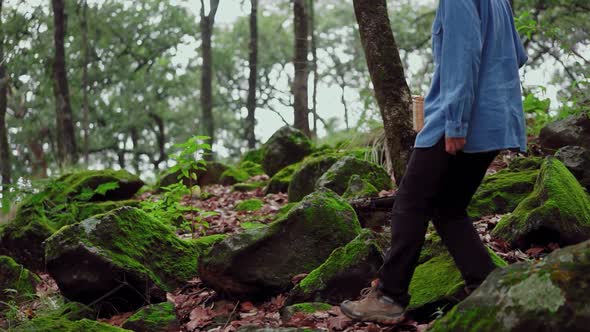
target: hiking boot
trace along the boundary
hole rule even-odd
[[[405,311],[403,307],[398,304],[392,299],[384,294],[374,285],[374,286],[361,290],[361,299],[357,301],[343,301],[340,306],[342,312],[347,316],[353,319],[361,321],[369,321],[386,324],[394,324],[403,320]]]

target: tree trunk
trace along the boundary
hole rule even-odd
[[[415,139],[412,123],[411,108],[412,103],[410,90],[405,79],[404,70],[394,37],[392,32],[385,0],[353,0],[354,8],[359,28],[360,35],[376,97],[381,113],[384,125],[385,135],[385,149],[389,171],[393,173],[398,184],[401,182]]]
[[[87,165],[89,162],[89,110],[88,87],[88,74],[89,56],[88,33],[88,28],[87,13],[88,5],[86,0],[84,0],[82,6],[81,24],[82,36],[83,67],[82,80],[83,102],[83,146],[84,160]]]
[[[255,126],[256,125],[255,114],[257,102],[256,99],[257,83],[258,71],[257,73],[258,57],[258,33],[257,22],[258,0],[251,0],[250,28],[249,63],[249,69],[250,71],[248,80],[249,88],[248,87],[247,108],[248,112],[246,120],[245,131],[245,137],[247,141],[249,149],[253,149],[256,147]]]
[[[11,153],[8,141],[8,132],[6,124],[7,104],[8,82],[8,76],[6,70],[4,59],[4,41],[5,39],[2,18],[3,0],[0,0],[0,172],[3,202],[7,201],[8,195],[8,187],[11,183]],[[1,205],[6,208],[5,204]]]
[[[313,117],[313,126],[312,133],[314,137],[317,137],[317,125],[318,121],[317,106],[317,90],[319,78],[318,79],[317,60],[317,49],[315,27],[315,17],[314,0],[309,0],[309,7],[310,13],[309,18],[310,24],[311,48],[312,59],[313,81],[312,104],[311,110]]]
[[[65,13],[65,5],[64,0],[52,0],[54,16],[54,30],[55,56],[53,69],[54,81],[54,92],[56,103],[56,122],[58,149],[58,160],[61,165],[73,165],[77,160],[77,152],[73,117],[70,102],[67,75],[64,40],[66,35],[67,27],[67,17]]]
[[[219,0],[210,0],[210,12],[206,16],[204,1],[201,0],[200,20],[201,36],[202,67],[201,78],[201,95],[200,97],[202,113],[202,122],[206,135],[210,137],[210,142],[212,146],[215,141],[215,131],[213,113],[213,105],[212,86],[213,72],[212,53],[211,42],[215,15],[219,4]],[[205,158],[209,160],[213,158],[213,154],[206,154]]]
[[[294,0],[294,31],[295,39],[294,48],[295,52],[294,59],[294,64],[295,74],[292,87],[292,91],[294,96],[294,126],[308,136],[310,136],[310,132],[308,116],[309,111],[308,106],[308,62],[307,58],[308,54],[308,35],[309,25],[306,0]]]

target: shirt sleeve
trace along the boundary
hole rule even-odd
[[[441,75],[441,94],[446,121],[445,126],[445,137],[466,137],[472,112],[477,84],[482,53],[482,42],[481,21],[478,10],[473,0],[441,0],[440,5],[443,32],[440,69]]]

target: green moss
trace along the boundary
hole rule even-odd
[[[232,186],[232,189],[235,191],[242,192],[246,192],[253,191],[258,189],[263,188],[266,186],[267,182],[263,181],[255,181],[257,182],[252,182],[238,183]]]
[[[434,332],[447,332],[451,331],[462,332],[480,332],[487,331],[502,332],[506,330],[499,320],[497,318],[497,309],[493,307],[486,307],[464,308],[455,307],[445,316],[441,319],[437,320],[429,331]]]
[[[105,258],[118,268],[146,276],[163,289],[169,291],[195,276],[198,258],[202,253],[199,247],[190,242],[178,239],[169,227],[160,221],[152,218],[141,210],[129,207],[124,207],[113,211],[87,219],[78,224],[65,227],[46,240],[46,260],[59,259],[60,255],[76,248],[82,243],[94,253]]]
[[[247,221],[245,222],[241,222],[240,225],[243,229],[254,229],[264,227],[267,225],[259,222],[253,222]]]
[[[36,292],[36,286],[41,280],[34,274],[16,262],[11,257],[5,256],[0,256],[0,301],[5,301],[9,299],[18,301],[27,300],[35,296]],[[2,304],[0,304],[0,308],[2,308]]]
[[[293,292],[309,293],[323,288],[327,285],[323,284],[335,276],[345,271],[351,267],[357,264],[367,257],[374,248],[379,248],[370,230],[365,229],[353,240],[343,247],[334,250],[327,260],[317,268],[308,274],[296,287]]]
[[[292,180],[293,175],[301,165],[301,162],[299,162],[288,166],[282,169],[278,172],[271,178],[269,182],[266,190],[266,194],[284,192],[282,193],[287,193],[290,184]]]
[[[262,162],[263,154],[263,150],[261,149],[257,149],[253,150],[250,150],[243,154],[240,164],[247,162],[250,162],[255,163],[260,165]]]
[[[328,188],[341,195],[346,191],[350,178],[354,175],[359,175],[361,179],[371,184],[378,190],[387,190],[391,189],[393,184],[390,177],[383,167],[373,163],[352,157],[345,157],[337,162],[318,179],[316,183],[316,187],[323,187]]]
[[[517,171],[503,170],[492,175],[486,177],[474,196],[468,208],[468,214],[473,218],[479,218],[487,215],[511,213],[521,201],[528,196],[533,189],[534,185],[539,173],[538,169],[531,170]]]
[[[264,174],[264,171],[259,163],[255,163],[250,161],[245,161],[241,163],[240,162],[239,169],[245,172],[251,176],[261,175]]]
[[[521,202],[511,215],[505,216],[493,230],[493,234],[512,244],[523,246],[529,245],[528,235],[537,230],[549,230],[557,233],[562,244],[570,244],[579,242],[590,237],[590,200],[584,189],[566,167],[557,159],[549,156],[544,162],[532,193]],[[556,239],[547,239],[551,242]],[[538,241],[543,239],[534,239]]]
[[[277,212],[274,219],[276,220],[280,219],[284,217],[288,214],[291,209],[297,205],[297,203],[293,202],[292,203],[288,203],[280,208]]]
[[[247,181],[250,177],[250,176],[246,171],[232,167],[230,167],[221,174],[220,180],[221,184],[227,185],[231,185],[236,183],[243,182]]]
[[[179,330],[180,328],[175,312],[174,304],[169,302],[165,302],[159,304],[151,305],[143,308],[136,312],[123,323],[122,328],[138,331],[153,331],[151,332]]]
[[[327,303],[315,302],[311,302],[307,303],[303,303],[295,304],[291,306],[288,307],[291,308],[293,313],[300,312],[307,313],[311,314],[320,311],[327,311],[332,309],[332,305]]]
[[[264,202],[262,200],[254,198],[255,199],[251,199],[242,201],[236,205],[235,209],[238,211],[246,212],[246,211],[250,212],[254,212],[259,210],[264,206]]]
[[[84,171],[65,175],[49,183],[43,191],[28,197],[18,209],[15,219],[5,227],[0,235],[0,250],[15,258],[29,268],[37,270],[43,269],[43,247],[42,242],[61,227],[78,222],[94,214],[103,213],[111,209],[130,204],[138,204],[133,201],[102,201],[107,198],[118,199],[126,199],[134,195],[143,184],[139,178],[125,171],[103,170],[105,171]],[[118,182],[118,188],[108,191],[104,195],[91,192],[103,183]],[[84,194],[84,200],[80,201],[82,193],[90,190],[90,194]]]
[[[521,157],[515,159],[511,162],[510,163],[508,168],[513,171],[533,170],[537,170],[540,169],[543,162],[543,158],[537,157]]]
[[[37,318],[18,326],[13,330],[16,332],[57,332],[55,331],[64,332],[78,332],[82,331],[87,332],[117,332],[130,331],[106,324],[86,319],[75,321],[71,321],[64,318],[50,317],[40,317],[42,318]]]
[[[379,192],[377,188],[367,181],[362,179],[359,175],[353,175],[350,179],[348,186],[345,192],[342,196],[347,199],[356,199],[374,197],[378,196]]]

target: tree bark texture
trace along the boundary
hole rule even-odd
[[[314,0],[309,0],[309,13],[310,11],[309,19],[310,23],[309,25],[311,41],[312,67],[313,72],[312,103],[311,111],[313,116],[313,126],[312,133],[314,137],[317,137],[317,125],[318,121],[317,106],[317,100],[318,84],[319,80],[317,66],[317,40],[315,30],[315,17]]]
[[[401,182],[415,139],[415,133],[413,129],[411,108],[412,102],[410,90],[405,79],[404,69],[392,31],[388,15],[386,0],[354,0],[354,9],[359,27],[359,31],[373,86],[384,124],[385,136],[385,149],[389,171],[393,173],[398,184]]]
[[[210,136],[210,142],[212,146],[215,141],[215,128],[213,112],[213,101],[212,88],[213,72],[212,49],[211,42],[215,16],[219,4],[219,0],[209,0],[210,10],[208,14],[205,14],[205,8],[204,1],[201,0],[200,20],[201,38],[202,67],[201,72],[201,93],[200,97],[202,114],[202,121],[206,136]],[[212,159],[212,155],[208,154],[204,156],[207,159]]]
[[[247,114],[245,130],[245,136],[249,149],[254,149],[256,145],[255,127],[256,123],[255,114],[257,103],[256,97],[258,70],[257,72],[258,60],[258,28],[257,24],[258,0],[251,0],[250,29],[249,59],[249,63],[248,94],[246,106],[247,106]]]
[[[310,136],[310,130],[308,116],[309,111],[308,104],[308,62],[307,58],[309,49],[308,33],[309,27],[308,14],[307,9],[306,0],[294,0],[294,33],[295,39],[294,48],[295,52],[294,59],[294,64],[295,74],[292,87],[292,91],[294,96],[294,127],[302,131],[305,135]]]
[[[54,83],[54,94],[56,102],[56,122],[58,150],[58,160],[61,165],[71,165],[77,162],[77,151],[74,127],[74,122],[71,108],[67,76],[65,50],[64,42],[67,29],[67,16],[65,12],[65,4],[64,0],[52,0],[52,4],[54,15],[54,32],[55,54],[53,67]]]

